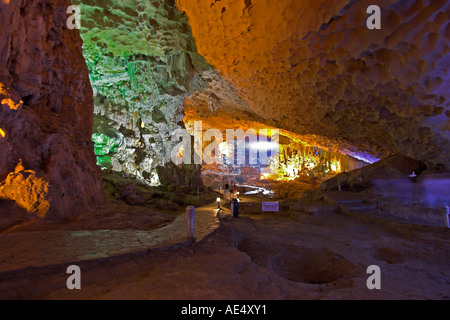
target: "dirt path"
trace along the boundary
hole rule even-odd
[[[199,243],[186,247],[156,252],[117,263],[109,262],[83,267],[82,290],[76,292],[65,289],[66,275],[44,275],[20,282],[27,290],[22,290],[22,297],[52,299],[260,299],[450,299],[450,255],[449,251],[450,235],[447,229],[378,223],[368,219],[342,214],[299,215],[296,221],[287,218],[253,215],[242,212],[240,219],[224,217],[220,229]],[[371,265],[378,265],[381,270],[381,290],[367,290],[366,283],[368,276],[367,267]],[[35,287],[44,282],[49,290],[30,290],[31,282]]]

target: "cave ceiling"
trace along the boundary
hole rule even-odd
[[[368,1],[285,0],[281,1],[257,0],[190,0],[116,1],[82,1],[82,27],[83,48],[96,98],[94,132],[104,161],[118,171],[124,171],[148,179],[154,174],[154,168],[168,162],[171,131],[184,125],[192,129],[194,121],[203,121],[203,129],[244,129],[277,128],[282,135],[298,142],[353,156],[371,162],[398,152],[419,160],[448,164],[450,155],[449,54],[450,26],[448,16],[450,4],[444,0],[426,1],[378,1],[381,11],[381,30],[369,30],[366,25]]]
[[[178,7],[186,14],[199,53],[234,87],[243,103],[230,108],[224,98],[210,114],[214,126],[229,122],[229,116],[237,122],[251,120],[286,131],[288,135],[313,145],[317,145],[372,160],[399,152],[415,158],[435,162],[448,162],[450,133],[449,110],[450,83],[448,74],[450,27],[449,19],[450,3],[444,0],[428,1],[377,1],[381,9],[381,30],[370,30],[366,27],[367,9],[374,1],[285,0],[281,1],[261,0],[238,1],[234,0],[176,0]],[[194,117],[199,114],[205,119],[206,106],[193,100],[201,100],[201,95],[186,101],[186,111]]]

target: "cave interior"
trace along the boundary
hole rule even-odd
[[[189,207],[203,208],[222,221],[240,209],[240,216],[255,220],[280,219],[286,223],[305,223],[305,216],[339,220],[339,216],[364,217],[369,230],[373,222],[397,224],[405,228],[423,228],[429,236],[439,234],[442,250],[449,248],[450,164],[450,0],[335,0],[243,0],[0,0],[0,238],[16,236],[26,240],[30,232],[40,233],[111,230],[153,232],[175,223]],[[326,253],[298,250],[287,259],[304,267],[283,276],[318,283],[335,281],[312,281],[305,261]],[[8,253],[14,257],[14,245],[0,254],[0,274],[27,262],[8,262]],[[246,240],[238,246],[251,255],[262,242]],[[277,203],[277,212],[263,212],[266,203]],[[443,253],[436,265],[449,265],[448,254]],[[330,254],[323,258],[342,266],[340,258]],[[333,225],[323,226],[325,233],[333,233]]]

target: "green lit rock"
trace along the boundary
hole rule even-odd
[[[111,157],[109,156],[98,156],[97,159],[97,165],[101,167],[103,169],[111,169],[112,167]]]
[[[100,134],[94,133],[92,137],[92,139],[95,144],[95,154],[98,156],[103,156],[116,152],[120,142],[115,138],[110,137],[105,134]]]
[[[73,0],[72,4],[81,6],[81,35],[84,43],[83,52],[89,71],[90,80],[94,91],[94,133],[93,138],[99,166],[132,176],[150,185],[159,185],[158,167],[163,166],[170,161],[171,151],[175,144],[171,141],[172,131],[183,127],[184,112],[183,107],[185,97],[191,93],[190,82],[198,73],[212,69],[198,53],[186,17],[180,13],[173,0],[105,0],[101,1],[87,0]]]

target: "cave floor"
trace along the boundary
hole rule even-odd
[[[336,210],[328,203],[315,204],[311,213],[297,210],[285,210],[282,204],[280,213],[258,213],[263,196],[243,197],[239,219],[233,219],[226,204],[219,217],[220,227],[216,218],[216,205],[204,206],[197,211],[195,232],[199,242],[186,241],[186,219],[181,216],[168,226],[151,232],[127,230],[117,231],[65,231],[65,238],[55,239],[52,231],[41,239],[33,238],[37,232],[1,235],[0,282],[0,299],[177,299],[275,300],[284,299],[450,299],[450,231],[441,227],[415,225]],[[82,269],[82,290],[71,291],[66,288],[68,262],[76,263]],[[367,267],[377,265],[381,270],[381,290],[369,290],[365,284],[368,278]],[[17,254],[11,254],[6,260],[4,251],[9,247],[19,246],[42,267],[17,269],[27,265],[27,260]],[[164,230],[173,239],[161,246],[161,235]],[[44,266],[44,259],[56,259],[51,266]],[[64,256],[64,262],[52,256],[52,251]],[[117,254],[101,249],[108,246]],[[150,244],[160,241],[154,248]],[[64,246],[65,241],[71,245]]]
[[[119,213],[106,219],[92,219],[87,216],[83,216],[76,221],[69,223],[60,223],[48,225],[35,223],[17,227],[0,235],[0,277],[10,277],[23,270],[50,266],[55,267],[71,263],[77,263],[85,261],[96,261],[135,254],[145,254],[150,250],[168,247],[179,244],[184,244],[192,242],[187,235],[185,215],[178,215],[172,222],[167,222],[167,218],[160,223],[158,229],[153,221],[153,230],[135,229],[129,228],[130,220],[136,220],[136,216],[144,215],[144,219],[149,219],[153,214],[146,215],[143,208],[132,207],[132,214]],[[196,235],[198,242],[211,233],[219,226],[219,221],[215,215],[215,204],[196,209]],[[85,226],[90,221],[95,223],[91,226]],[[114,225],[117,229],[106,229]],[[86,229],[80,229],[84,225]],[[155,219],[161,218],[157,215]]]

